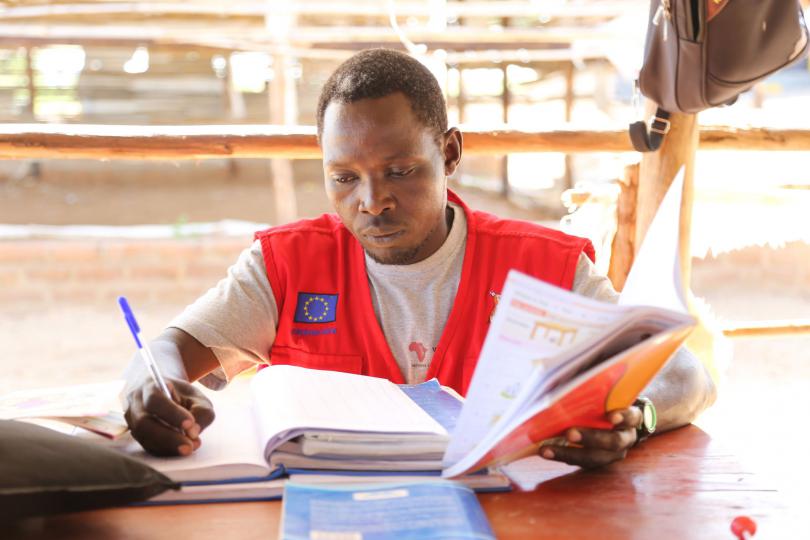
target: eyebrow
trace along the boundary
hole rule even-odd
[[[419,159],[419,156],[409,153],[397,153],[399,154],[394,154],[383,157],[381,160],[386,162],[391,161],[402,159]],[[334,160],[332,161],[324,161],[324,166],[328,168],[342,168],[340,167],[350,168],[352,167],[351,162],[346,162]]]

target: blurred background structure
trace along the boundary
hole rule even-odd
[[[451,185],[473,206],[502,215],[537,221],[594,239],[602,269],[607,272],[625,166],[640,160],[634,152],[605,152],[605,144],[641,115],[633,100],[633,81],[641,61],[649,2],[645,0],[387,0],[317,1],[313,0],[147,1],[91,0],[1,0],[0,5],[0,123],[0,197],[0,343],[3,353],[0,391],[116,377],[130,356],[130,344],[113,299],[126,293],[143,320],[146,335],[156,335],[174,314],[222,277],[256,229],[328,211],[318,159],[218,157],[207,159],[116,159],[116,147],[93,158],[74,159],[81,143],[50,148],[45,132],[70,133],[73,124],[94,124],[123,139],[163,128],[227,133],[269,124],[312,136],[318,92],[333,69],[358,49],[383,46],[410,51],[433,71],[445,91],[451,122],[471,131],[577,132],[599,152],[469,152]],[[770,147],[768,152],[735,150],[732,135],[725,149],[697,153],[692,231],[693,289],[712,308],[719,328],[729,321],[808,318],[810,303],[810,156],[807,152],[772,151],[791,141],[768,139],[766,132],[744,148]],[[718,406],[704,420],[745,448],[753,437],[773,441],[789,437],[785,425],[772,422],[774,411],[810,411],[807,334],[737,340],[724,346],[733,352]],[[782,130],[810,129],[810,73],[805,60],[761,83],[732,106],[700,113],[701,125]],[[789,485],[801,442],[786,439],[779,462],[760,456]],[[2,140],[22,128],[37,134],[11,152]],[[195,149],[175,139],[166,151],[192,155]],[[765,446],[751,445],[754,459]]]

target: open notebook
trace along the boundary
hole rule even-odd
[[[442,387],[434,380],[418,385],[400,386],[383,379],[287,366],[271,366],[249,379],[237,379],[223,392],[207,392],[215,405],[216,419],[202,434],[203,445],[189,457],[162,458],[149,455],[133,439],[117,446],[184,485],[181,492],[168,492],[156,499],[164,502],[269,498],[280,496],[284,478],[291,477],[306,483],[351,482],[362,479],[365,483],[381,481],[389,474],[404,479],[440,475],[442,458],[462,405],[462,399],[451,390]],[[494,472],[472,475],[462,481],[477,490],[500,490],[508,488],[510,481],[503,475]]]

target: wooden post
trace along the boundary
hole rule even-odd
[[[501,67],[502,73],[502,115],[504,124],[508,126],[509,118],[509,109],[511,105],[511,95],[509,90],[508,77],[508,63],[503,63]],[[504,198],[508,198],[510,192],[509,181],[509,154],[504,154],[501,159],[501,193]],[[501,23],[503,28],[508,28],[510,21],[508,17],[501,17]]]
[[[691,260],[690,243],[692,208],[694,193],[694,161],[699,139],[697,115],[673,113],[670,120],[671,126],[662,146],[657,152],[645,153],[640,164],[634,248],[637,252],[652,220],[667,190],[681,167],[685,165],[685,170],[680,222],[680,249],[682,280],[685,292],[689,290],[691,274]],[[654,106],[650,104],[647,108],[647,115],[654,114]]]
[[[233,76],[232,63],[230,58],[226,56],[223,83],[223,98],[229,118],[233,120],[243,120],[247,114],[246,107],[243,95],[234,85]]]
[[[633,262],[635,253],[636,212],[640,165],[636,163],[625,167],[623,178],[619,180],[621,190],[617,202],[617,226],[612,245],[608,276],[617,291],[621,291]]]
[[[26,107],[26,112],[29,119],[33,121],[35,114],[36,86],[35,81],[35,75],[33,67],[32,54],[32,47],[25,47],[26,72],[28,93],[29,95],[29,100]]]
[[[575,67],[573,62],[569,62],[566,68],[565,76],[566,80],[565,109],[565,121],[567,125],[571,122],[575,95],[574,82],[575,84]],[[573,156],[570,154],[565,154],[565,189],[570,189],[574,187],[573,176]]]
[[[457,101],[458,117],[459,124],[463,124],[465,121],[465,112],[467,100],[463,79],[463,67],[460,63],[457,68],[459,76],[458,91]]]
[[[510,92],[508,86],[508,63],[501,66],[502,74],[502,79],[503,83],[502,88],[502,114],[504,125],[508,124],[509,120],[509,110],[511,99]],[[504,154],[501,159],[501,194],[505,199],[509,196],[508,154]]]
[[[273,54],[273,76],[269,86],[269,98],[270,122],[274,124],[287,125],[295,125],[297,121],[297,96],[295,82],[290,75],[290,56],[282,53]],[[275,158],[270,161],[273,186],[276,224],[287,223],[297,219],[297,206],[292,161],[288,159]],[[266,26],[274,37],[274,42],[282,47],[286,45],[293,19],[293,15],[281,15],[274,12],[283,4],[289,6],[295,0],[270,0],[267,4]]]

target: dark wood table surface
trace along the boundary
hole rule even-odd
[[[540,483],[533,491],[479,495],[480,500],[498,539],[546,538],[639,539],[701,538],[734,539],[729,526],[736,516],[747,515],[758,523],[756,538],[802,538],[806,527],[796,528],[798,521],[784,497],[765,479],[739,464],[736,458],[697,427],[689,426],[651,439],[632,451],[624,461],[599,470],[585,471],[552,463],[535,473]],[[124,540],[177,540],[274,539],[278,533],[281,502],[265,502],[121,508],[29,519],[0,528],[0,538],[11,540],[107,539]]]

